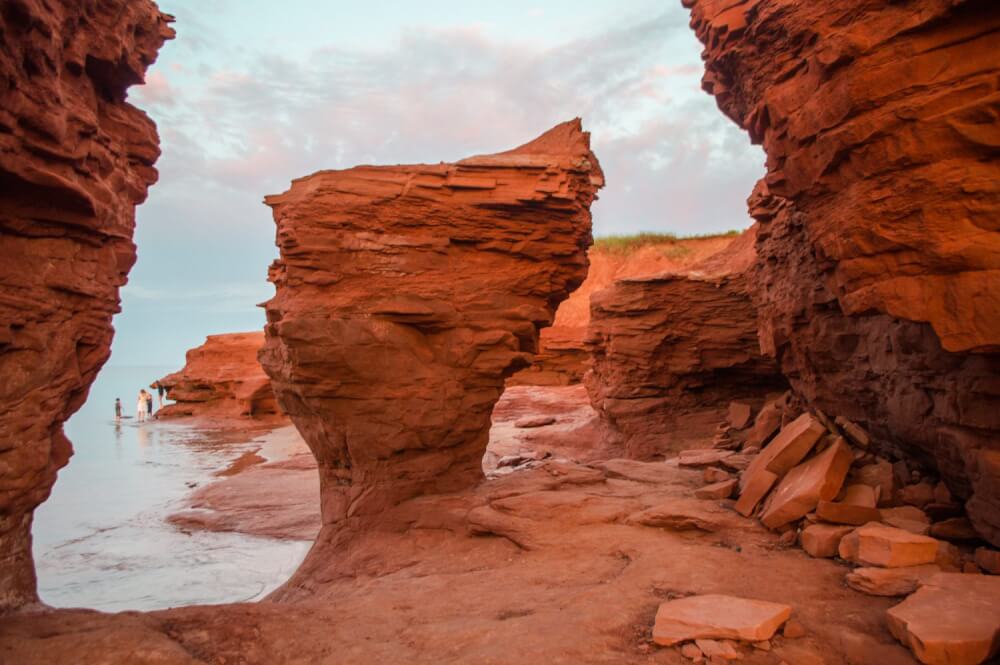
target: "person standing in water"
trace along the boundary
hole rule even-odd
[[[158,404],[157,408],[158,410],[163,408],[163,403],[165,392],[165,388],[161,382],[157,381],[156,386],[158,397]]]
[[[152,420],[153,417],[153,397],[151,393],[146,393],[145,398],[146,396],[147,417]]]
[[[147,412],[145,396],[145,390],[141,389],[138,395],[137,401],[136,412],[137,422],[144,422],[146,413]]]
[[[115,409],[115,419],[116,423],[120,422],[122,418],[122,414],[123,410],[120,398],[116,398],[114,407]]]

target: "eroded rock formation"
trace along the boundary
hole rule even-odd
[[[590,366],[590,355],[585,343],[590,317],[590,301],[592,294],[605,288],[618,279],[658,274],[667,271],[684,269],[724,249],[733,240],[727,235],[657,241],[624,248],[604,247],[598,243],[588,251],[590,266],[585,281],[559,306],[552,326],[541,330],[539,350],[531,367],[516,373],[508,380],[507,385],[568,385],[580,383]]]
[[[321,480],[324,538],[332,538],[345,526],[421,493],[455,490],[480,480],[492,410],[509,375],[529,364],[537,348],[539,327],[550,325],[557,305],[584,280],[591,237],[589,208],[604,180],[598,161],[589,148],[589,138],[577,120],[557,126],[534,141],[509,152],[469,158],[453,164],[376,167],[321,172],[295,181],[288,192],[265,199],[275,217],[280,258],[269,271],[277,293],[267,304],[267,340],[260,356],[282,408],[290,415],[318,459]]]
[[[37,600],[31,550],[30,527],[34,508],[47,497],[57,473],[73,452],[61,426],[84,402],[90,385],[110,353],[113,314],[119,311],[118,292],[135,260],[134,211],[157,176],[153,165],[159,154],[156,126],[145,114],[125,101],[127,87],[140,82],[164,41],[173,36],[169,16],[160,13],[151,0],[109,0],[87,3],[29,0],[5,0],[0,6],[0,378],[0,576],[0,612]]]
[[[592,355],[592,368],[584,380],[593,403],[616,443],[631,457],[644,458],[679,447],[673,436],[679,416],[690,410],[708,407],[725,408],[732,399],[760,402],[767,393],[785,389],[774,361],[761,356],[757,339],[756,313],[749,296],[747,274],[755,259],[756,227],[736,238],[728,248],[687,270],[619,280],[592,296],[590,324],[587,343]]]
[[[759,314],[762,349],[777,358],[798,396],[828,412],[842,414],[865,425],[882,447],[894,447],[939,469],[954,494],[966,500],[970,516],[982,535],[1000,545],[1000,219],[1000,180],[996,157],[1000,139],[996,82],[1000,64],[1000,5],[982,0],[913,0],[897,3],[795,3],[755,0],[728,3],[684,0],[692,10],[692,26],[706,47],[704,89],[715,95],[721,109],[767,150],[767,174],[751,196],[751,212],[760,224],[754,295]]]
[[[261,417],[279,413],[270,380],[261,367],[257,355],[264,342],[264,333],[256,332],[223,334],[207,336],[205,344],[187,351],[185,368],[158,380],[167,390],[167,397],[177,403],[164,407],[157,416],[216,415]]]

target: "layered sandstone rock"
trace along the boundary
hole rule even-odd
[[[264,332],[256,332],[224,334],[208,336],[204,344],[187,352],[185,368],[158,380],[167,390],[167,398],[176,401],[157,412],[159,417],[205,415],[261,417],[279,413],[270,380],[260,365],[257,355],[264,342]]]
[[[118,292],[135,260],[134,211],[157,176],[153,165],[159,154],[156,126],[144,113],[125,102],[127,87],[140,82],[163,42],[173,36],[169,16],[160,13],[151,0],[107,0],[97,3],[27,0],[5,0],[0,7],[0,378],[0,607],[0,611],[37,600],[30,548],[30,527],[34,508],[47,497],[57,473],[73,452],[61,426],[85,401],[90,384],[110,354],[113,314],[119,311]]]
[[[753,282],[764,351],[776,357],[798,396],[828,412],[844,415],[866,427],[880,447],[895,446],[937,467],[954,495],[963,499],[980,534],[1000,544],[1000,227],[1000,180],[997,176],[996,150],[1000,140],[995,82],[1000,66],[1000,4],[971,0],[912,0],[900,3],[843,2],[791,4],[774,0],[684,0],[692,10],[691,24],[706,47],[704,88],[715,96],[721,109],[767,150],[767,174],[751,197],[751,212],[760,225]]]
[[[643,458],[672,449],[671,431],[679,413],[712,404],[724,410],[734,398],[760,402],[765,394],[785,386],[773,360],[761,357],[757,338],[756,313],[749,297],[745,272],[754,262],[755,227],[735,239],[725,250],[686,270],[645,277],[622,279],[592,296],[587,344],[592,356],[592,369],[584,379],[593,404],[613,437],[630,457]]]
[[[590,317],[590,299],[593,294],[609,286],[618,279],[655,275],[670,271],[682,271],[725,249],[733,241],[729,234],[705,237],[672,239],[658,238],[644,243],[640,240],[634,247],[617,248],[613,246],[596,245],[587,252],[590,265],[585,281],[559,306],[552,326],[541,330],[539,349],[532,366],[514,374],[508,381],[507,385],[568,385],[580,383],[590,366],[590,355],[585,344]]]
[[[288,192],[265,199],[274,212],[280,256],[269,272],[277,293],[267,304],[267,340],[260,356],[282,408],[290,415],[316,456],[320,469],[324,531],[321,542],[413,495],[464,488],[482,477],[481,462],[488,440],[491,412],[509,375],[529,364],[538,346],[538,329],[551,323],[556,306],[585,279],[590,241],[590,205],[605,180],[579,119],[559,125],[529,144],[505,153],[474,157],[452,164],[356,168],[344,171],[324,171],[295,181]]]

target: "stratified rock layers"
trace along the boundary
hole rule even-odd
[[[785,386],[774,361],[761,355],[757,338],[756,313],[749,296],[746,274],[756,256],[754,250],[756,227],[744,233],[722,252],[685,271],[646,277],[622,279],[593,295],[587,343],[592,355],[592,370],[584,377],[591,401],[615,442],[629,457],[646,458],[671,450],[670,430],[678,414],[688,409],[714,405],[726,406],[731,399],[761,399],[768,391],[783,390]]]
[[[704,88],[715,95],[721,109],[766,148],[768,172],[751,197],[751,212],[760,224],[754,295],[760,318],[762,349],[776,357],[797,394],[811,404],[862,423],[882,446],[895,445],[939,468],[952,492],[963,499],[980,534],[1000,545],[1000,259],[1000,179],[997,164],[1000,130],[996,80],[1000,67],[1000,4],[974,0],[913,0],[897,3],[873,3],[861,0],[832,3],[791,3],[768,0],[721,2],[685,0],[692,9],[692,26],[706,47]]]
[[[279,412],[270,381],[260,365],[257,355],[264,342],[264,332],[233,333],[208,336],[204,345],[187,351],[185,368],[158,380],[167,390],[167,397],[177,402],[158,411],[158,417],[195,415],[254,416],[272,415]]]
[[[57,473],[73,452],[61,426],[83,403],[93,379],[110,354],[113,314],[119,310],[118,292],[135,260],[134,211],[158,175],[153,166],[159,154],[156,126],[144,113],[125,102],[127,87],[140,82],[164,41],[173,36],[169,20],[150,0],[106,0],[96,3],[26,0],[5,0],[0,7],[0,378],[0,612],[37,600],[29,530],[34,508],[47,497]]]
[[[557,305],[586,278],[591,205],[604,177],[578,120],[559,125],[531,143],[505,153],[475,157],[452,164],[376,167],[321,172],[295,181],[288,192],[265,199],[274,212],[280,256],[269,272],[277,293],[267,304],[267,341],[259,357],[279,399],[316,456],[320,469],[324,531],[326,538],[407,498],[424,493],[459,489],[482,477],[481,462],[488,440],[491,413],[509,374],[528,365],[537,349],[539,328],[551,324]]]

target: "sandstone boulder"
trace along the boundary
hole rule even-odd
[[[930,526],[930,520],[924,512],[915,506],[899,506],[901,507],[883,508],[879,511],[880,516],[878,521],[883,522],[888,525],[906,530],[916,534],[925,535],[928,533]]]
[[[782,422],[784,403],[784,398],[767,402],[758,414],[745,442],[746,447],[762,447],[769,442],[774,435],[779,431]]]
[[[736,479],[729,479],[704,486],[695,490],[695,497],[702,499],[726,499],[731,497],[735,491],[737,484]]]
[[[852,531],[853,527],[825,524],[811,524],[802,530],[800,541],[802,548],[811,556],[819,558],[831,558],[837,555],[839,546],[842,538]]]
[[[941,572],[940,566],[932,564],[892,568],[870,567],[858,567],[846,575],[846,582],[851,588],[871,595],[886,596],[900,596],[907,595],[915,591],[920,584]]]
[[[776,528],[801,518],[815,509],[820,501],[831,499],[838,494],[849,470],[852,460],[851,448],[839,437],[833,444],[807,461],[792,469],[781,481],[771,497],[761,516],[761,522],[769,528]]]
[[[937,557],[939,541],[896,528],[874,523],[870,523],[851,532],[842,539],[838,550],[840,558],[864,565],[894,568],[899,567],[916,566],[934,563]]]
[[[686,641],[700,639],[728,639],[753,642],[768,640],[791,617],[792,608],[786,605],[765,601],[722,595],[710,594],[690,597],[663,602],[658,609],[653,630],[653,640],[658,644],[669,646]]]
[[[712,466],[704,468],[703,473],[703,480],[707,483],[717,483],[728,480],[733,476],[730,473],[724,470]]]
[[[915,593],[887,612],[888,624],[893,635],[911,650],[920,661],[929,665],[978,665],[1000,653],[1000,588],[1000,578],[956,573],[940,573],[925,581]]]
[[[730,426],[737,430],[743,430],[748,426],[751,420],[752,413],[752,409],[750,405],[746,403],[733,401],[729,405],[727,416],[727,421]]]
[[[980,536],[967,517],[955,517],[931,524],[929,531],[929,535],[935,538],[952,541],[973,541],[978,540]]]
[[[1000,551],[984,547],[976,548],[975,555],[975,562],[980,568],[989,573],[995,575],[1000,575]]]
[[[927,482],[921,482],[902,487],[901,497],[902,501],[906,504],[920,508],[923,508],[934,501],[934,486]]]
[[[875,507],[878,501],[877,490],[867,485],[855,484],[845,488],[843,497],[838,501],[830,501],[822,500],[817,504],[816,513],[819,519],[838,524],[861,525],[871,522],[877,522],[880,518],[880,511]]]
[[[893,501],[895,490],[894,474],[892,464],[880,457],[875,463],[866,465],[852,473],[852,480],[857,483],[865,484],[878,490],[878,506],[887,506]]]

